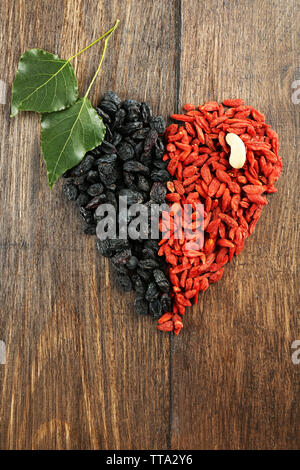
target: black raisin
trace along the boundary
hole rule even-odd
[[[139,262],[139,267],[144,270],[152,270],[159,267],[159,263],[155,260],[150,258],[151,259],[141,260]]]
[[[102,183],[106,186],[108,186],[116,182],[118,178],[118,172],[116,162],[117,164],[117,156],[116,154],[112,154],[101,158],[97,160],[98,164],[98,170],[100,179]]]
[[[117,151],[115,146],[109,142],[108,142],[105,140],[104,140],[101,145],[101,151],[105,154],[115,154],[116,152]]]
[[[115,254],[112,259],[112,263],[115,267],[122,266],[122,265],[125,266],[132,254],[130,249],[126,249],[121,251],[120,251]]]
[[[171,299],[167,293],[163,293],[160,299],[161,300],[162,312],[165,313],[170,312],[172,307],[172,303]]]
[[[151,153],[142,153],[142,155],[140,157],[140,162],[144,165],[149,168],[151,166],[152,162],[152,158]]]
[[[103,100],[107,100],[113,102],[118,108],[121,104],[121,100],[119,96],[113,91],[110,90],[106,92],[103,98]]]
[[[105,111],[98,107],[95,107],[96,111],[102,119],[103,119],[104,123],[108,124],[111,123],[111,120],[109,116]]]
[[[68,200],[76,200],[76,199],[78,195],[78,190],[76,186],[74,184],[70,183],[66,183],[63,188],[64,192],[65,195]]]
[[[149,192],[150,188],[150,185],[148,180],[142,175],[138,175],[137,185],[138,189],[145,192]]]
[[[87,206],[85,205],[89,202],[90,198],[90,197],[83,193],[79,194],[79,195],[76,200],[76,204],[80,207],[83,206]]]
[[[143,148],[144,146],[143,141],[139,142],[134,146],[134,153],[136,158],[139,159],[140,159],[141,156],[143,152]],[[146,166],[148,166],[147,164]]]
[[[156,299],[160,294],[159,290],[156,283],[154,282],[150,282],[147,289],[145,296],[146,300],[150,301]]]
[[[130,292],[132,289],[132,284],[129,276],[127,275],[118,275],[117,278],[117,282],[119,287],[125,292]]]
[[[116,252],[120,251],[125,250],[128,248],[129,248],[129,241],[126,239],[115,238],[110,240],[111,246],[114,250]]]
[[[138,260],[135,256],[131,256],[128,260],[126,264],[127,269],[131,270],[135,270],[138,264]]]
[[[80,214],[84,221],[88,224],[93,224],[94,221],[93,216],[91,211],[83,207],[81,207],[80,210]]]
[[[119,145],[122,140],[122,136],[118,132],[114,132],[112,140],[112,144],[116,147]]]
[[[110,116],[116,113],[118,109],[117,105],[111,101],[109,100],[102,100],[99,106],[100,110],[101,109],[106,113],[110,115]]]
[[[143,247],[142,253],[143,259],[147,259],[150,258],[154,260],[158,259],[157,258],[157,252],[158,250],[156,248],[156,253],[153,249],[146,247],[144,249]]]
[[[127,197],[127,205],[130,205],[128,206],[138,203],[142,203],[143,201],[143,196],[140,192],[132,190],[133,189],[123,189],[119,192],[119,196],[123,197]]]
[[[120,132],[124,135],[126,136],[132,134],[143,127],[143,123],[139,121],[135,121],[137,122],[132,122],[125,124],[123,124],[120,128]]]
[[[121,108],[116,113],[114,117],[113,128],[115,129],[119,129],[122,125],[124,121],[126,114],[125,110]]]
[[[84,158],[77,166],[73,168],[71,173],[73,177],[74,176],[79,176],[88,172],[92,167],[94,162],[94,158],[91,154],[87,154]]]
[[[151,128],[145,140],[144,145],[144,151],[147,153],[154,147],[158,138],[158,134],[156,130]]]
[[[138,106],[134,105],[129,107],[128,107],[127,111],[127,115],[126,117],[128,121],[132,122],[136,121],[141,120],[141,114]]]
[[[168,161],[165,162],[161,159],[154,159],[153,161],[152,159],[153,166],[158,169],[160,170],[164,170],[166,169],[168,165]]]
[[[158,133],[159,134],[164,134],[166,127],[165,121],[164,120],[162,116],[158,116],[150,119],[150,127],[154,128]]]
[[[139,103],[135,100],[131,99],[127,99],[122,102],[121,106],[126,109],[126,110],[132,106],[138,106],[139,108],[140,104],[141,103]]]
[[[151,173],[151,177],[153,181],[161,182],[165,182],[169,181],[170,177],[170,174],[165,170],[153,170]]]
[[[99,179],[99,175],[97,171],[95,170],[91,170],[87,173],[87,177],[86,178],[89,183],[96,183]]]
[[[103,240],[98,239],[97,242],[97,247],[99,251],[104,257],[111,258],[115,253],[114,249],[112,247],[109,239]]]
[[[87,193],[91,196],[97,196],[103,193],[104,189],[103,185],[100,183],[97,183],[93,184],[88,188]]]
[[[155,281],[159,287],[162,292],[168,293],[170,289],[170,282],[162,271],[158,269],[155,269],[153,272],[154,277]]]
[[[129,188],[135,190],[137,189],[135,182],[135,175],[131,173],[125,172],[124,171],[123,176],[125,185]]]
[[[111,204],[117,211],[118,204],[117,201],[116,196],[113,191],[110,191],[110,190],[106,192],[106,197],[107,203]]]
[[[96,225],[88,224],[84,227],[84,233],[88,235],[95,235],[96,233]]]
[[[123,170],[126,171],[130,172],[135,173],[149,174],[149,168],[144,165],[141,163],[134,160],[129,160],[128,162],[127,160],[123,166]]]
[[[145,124],[147,124],[149,123],[152,116],[152,112],[150,108],[147,103],[143,102],[141,104],[141,112],[142,118]]]
[[[138,294],[142,295],[145,293],[146,289],[145,285],[142,279],[139,275],[136,275],[132,277],[134,284],[134,289]]]
[[[155,319],[159,318],[162,314],[162,308],[161,303],[159,299],[156,299],[149,302],[149,312]]]
[[[134,156],[134,148],[128,143],[126,142],[119,145],[117,152],[118,156],[124,161],[132,159]]]
[[[149,133],[149,128],[143,128],[137,131],[131,136],[134,140],[139,140],[137,141],[144,140],[146,138]]]
[[[147,301],[146,301],[142,295],[138,294],[136,294],[134,300],[134,308],[135,312],[139,315],[146,315],[149,313],[149,309]]]
[[[143,280],[147,282],[151,279],[152,275],[152,271],[148,270],[144,270],[140,268],[137,269],[137,274],[139,274],[139,275]]]
[[[103,203],[103,198],[101,194],[97,196],[96,196],[90,200],[88,204],[86,205],[86,209],[90,210],[92,209],[96,209],[99,205]]]
[[[150,191],[150,197],[154,202],[158,204],[162,204],[165,202],[165,198],[167,193],[167,189],[165,185],[159,182],[155,182],[152,186],[151,190]]]

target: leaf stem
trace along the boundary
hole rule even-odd
[[[91,82],[84,97],[84,99],[87,98],[87,97],[96,78],[100,70],[105,54],[107,47],[108,41],[111,35],[118,26],[120,20],[117,20],[113,28],[111,28],[111,30],[107,32],[107,36],[105,40],[104,46],[99,64],[95,74],[93,77]]]
[[[117,28],[118,24],[120,21],[118,18],[115,24],[111,29],[106,32],[100,37],[84,48],[78,52],[74,55],[69,58],[68,61],[69,62],[73,59],[80,55],[80,54],[84,52],[94,45],[107,36],[109,37],[116,28]]]

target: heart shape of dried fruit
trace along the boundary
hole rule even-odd
[[[159,256],[164,256],[169,265],[168,272],[172,287],[173,308],[159,319],[158,328],[163,331],[173,331],[177,335],[183,326],[182,317],[187,307],[197,303],[199,292],[204,292],[209,286],[222,278],[225,264],[230,261],[243,250],[245,239],[253,233],[256,224],[267,201],[263,194],[273,193],[277,191],[274,185],[282,172],[282,161],[278,153],[278,136],[265,121],[265,116],[251,106],[245,105],[243,99],[224,100],[221,105],[216,102],[209,102],[197,108],[190,104],[184,106],[186,113],[171,115],[173,119],[182,123],[171,124],[165,131],[167,153],[163,156],[163,161],[169,161],[167,169],[174,179],[166,184],[169,191],[166,197],[170,207],[170,212],[163,213],[159,228],[165,235],[160,242]],[[194,229],[197,204],[204,204],[203,243],[200,249],[196,242],[194,248],[182,233],[184,207],[188,203],[194,208],[189,220],[184,219],[184,228]],[[235,134],[234,139],[225,139],[230,134]],[[246,160],[241,160],[244,146]]]

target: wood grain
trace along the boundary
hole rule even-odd
[[[60,183],[51,193],[47,187],[46,172],[40,155],[38,116],[25,112],[13,121],[9,119],[9,105],[1,107],[1,238],[0,242],[1,278],[1,320],[0,337],[7,345],[7,365],[0,366],[1,390],[0,446],[6,449],[59,449],[154,448],[167,447],[169,424],[169,400],[164,399],[169,390],[169,357],[170,337],[157,334],[152,319],[136,317],[133,312],[133,298],[129,295],[120,295],[106,262],[96,251],[95,240],[81,233],[81,223],[74,207],[65,201]],[[67,58],[90,42],[120,19],[122,27],[111,39],[103,70],[91,94],[93,104],[108,89],[115,89],[120,95],[148,101],[155,110],[167,114],[167,107],[175,105],[175,50],[172,46],[175,28],[175,2],[156,2],[155,10],[149,2],[89,1],[62,1],[52,2],[36,0],[32,1],[1,2],[1,43],[6,45],[1,61],[1,77],[10,87],[20,54],[28,48],[39,46]],[[101,48],[97,46],[77,60],[76,67],[81,93],[86,89],[99,61]],[[165,29],[164,40],[158,32]]]
[[[299,423],[299,367],[291,362],[291,343],[300,337],[299,312],[299,279],[296,269],[299,264],[299,221],[298,160],[299,106],[291,103],[292,85],[299,68],[297,49],[299,11],[296,0],[207,0],[53,0],[3,0],[0,4],[0,37],[2,46],[0,77],[8,86],[7,106],[0,104],[0,230],[0,339],[6,342],[7,364],[0,366],[0,449],[259,449],[295,449],[300,447]],[[133,313],[131,295],[119,295],[105,260],[97,254],[94,240],[82,235],[80,221],[74,207],[63,199],[61,181],[50,193],[39,148],[39,124],[37,115],[23,113],[13,120],[9,118],[10,89],[20,54],[30,47],[40,47],[68,58],[112,25],[120,17],[120,28],[111,39],[103,70],[90,95],[94,105],[105,90],[114,88],[120,95],[148,101],[155,111],[167,116],[187,101],[201,104],[206,100],[240,96],[263,111],[280,136],[280,148],[284,163],[284,172],[253,236],[248,240],[244,252],[227,268],[223,279],[207,291],[197,307],[187,313],[182,334],[175,338],[157,332],[151,318],[138,318]],[[82,94],[86,89],[100,58],[100,47],[96,46],[74,62]]]
[[[279,191],[270,200],[252,237],[246,242],[244,251],[225,271],[224,277],[203,295],[197,307],[185,317],[183,336],[174,339],[172,358],[172,447],[188,449],[260,449],[299,448],[299,384],[300,368],[291,362],[291,343],[299,337],[299,279],[295,270],[299,262],[299,192],[298,188],[299,166],[294,167],[300,153],[296,138],[299,128],[299,106],[293,104],[291,98],[291,86],[299,65],[295,48],[299,15],[296,1],[214,1],[204,2],[193,0],[193,10],[188,0],[182,0],[182,41],[180,102],[201,103],[211,99],[219,101],[233,97],[241,97],[265,113],[272,127],[278,131],[280,138],[280,151],[284,161],[284,171],[278,185]]]

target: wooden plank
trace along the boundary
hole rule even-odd
[[[46,174],[39,150],[38,116],[25,112],[13,120],[9,120],[9,106],[0,105],[1,120],[0,159],[1,186],[0,243],[1,284],[0,339],[6,342],[8,363],[0,366],[0,448],[5,449],[123,449],[166,448],[168,444],[169,416],[169,352],[170,338],[157,332],[152,318],[137,318],[133,313],[133,298],[118,293],[107,264],[96,252],[95,241],[81,234],[79,218],[75,208],[64,200],[61,181],[51,193],[47,187]],[[94,104],[107,89],[115,89],[122,96],[148,101],[155,111],[167,115],[167,110],[175,105],[175,1],[162,2],[105,0],[50,1],[44,0],[1,2],[1,20],[0,32],[2,48],[0,78],[8,84],[8,97],[20,54],[30,47],[40,47],[67,57],[88,44],[113,24],[117,17],[121,20],[119,31],[111,39],[102,72],[90,95]],[[75,62],[82,94],[94,73],[100,57],[100,47],[95,47]]]
[[[299,11],[296,0],[254,1],[225,1],[211,0],[206,2],[182,0],[182,43],[180,101],[182,105],[186,102],[200,104],[211,99],[220,101],[226,98],[241,97],[265,113],[268,120],[280,136],[280,150],[284,163],[284,171],[278,185],[279,192],[272,196],[252,237],[247,242],[244,252],[227,268],[223,279],[204,294],[197,307],[186,315],[183,334],[174,339],[172,358],[172,421],[171,446],[175,449],[296,449],[300,446],[299,423],[299,380],[300,368],[291,362],[291,343],[299,337],[299,280],[296,276],[296,267],[299,262],[299,211],[297,150],[299,149],[296,137],[299,130],[299,106],[291,103],[292,85],[299,67],[296,47],[299,21]]]

